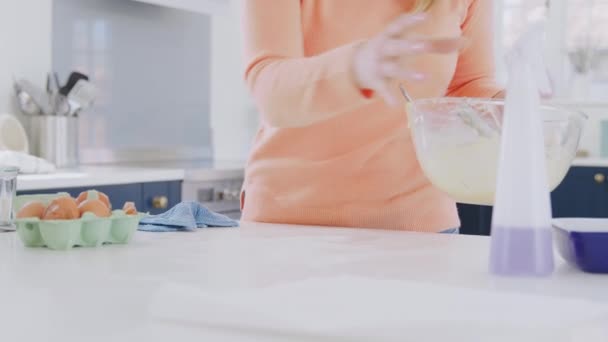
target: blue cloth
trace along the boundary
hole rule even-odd
[[[449,229],[439,232],[442,234],[459,234],[459,228],[451,228],[453,229]]]
[[[192,231],[198,228],[215,227],[238,227],[240,223],[223,215],[213,212],[207,208],[196,202],[183,202],[178,204],[163,214],[147,216],[140,220],[139,230],[151,232],[165,232],[188,231]]]

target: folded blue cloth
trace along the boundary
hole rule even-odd
[[[147,216],[140,220],[139,230],[153,232],[165,232],[188,231],[192,231],[198,228],[215,227],[238,227],[240,223],[223,215],[211,211],[197,202],[183,202],[178,204],[163,214]]]

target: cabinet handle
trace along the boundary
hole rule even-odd
[[[168,206],[168,198],[165,196],[157,196],[152,199],[152,204],[153,208],[158,209],[166,209]]]
[[[606,176],[605,175],[601,173],[596,173],[594,177],[595,182],[599,184],[603,184],[605,182],[606,178]]]

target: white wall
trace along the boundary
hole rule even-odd
[[[243,66],[241,49],[240,6],[240,0],[224,0],[230,2],[228,10],[212,17],[211,98],[211,122],[215,160],[232,160],[241,161],[247,158],[252,142],[258,126],[258,115],[254,105],[250,99],[243,80]]]
[[[18,78],[26,78],[43,86],[46,79],[46,73],[50,71],[51,65],[51,26],[52,0],[0,0],[0,113],[10,113],[17,114],[17,110],[14,105],[13,94],[13,75]]]

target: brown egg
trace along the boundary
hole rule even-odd
[[[110,210],[111,208],[111,204],[107,195],[101,192],[98,192],[98,199],[104,203]],[[76,200],[77,204],[79,205],[88,199],[88,190],[84,192],[80,193]]]
[[[80,217],[78,206],[73,198],[69,197],[61,197],[52,201],[46,209],[43,218],[45,220],[69,220],[76,219]]]
[[[78,207],[81,217],[85,212],[90,212],[99,217],[108,217],[112,215],[110,210],[103,201],[94,199],[89,199],[91,200],[86,200],[81,203]]]
[[[137,210],[134,203],[132,202],[126,202],[123,207],[123,211],[124,211],[126,215],[137,215]]]
[[[42,202],[37,201],[33,201],[26,204],[17,212],[16,216],[18,219],[23,218],[38,218],[42,219],[46,208]]]

